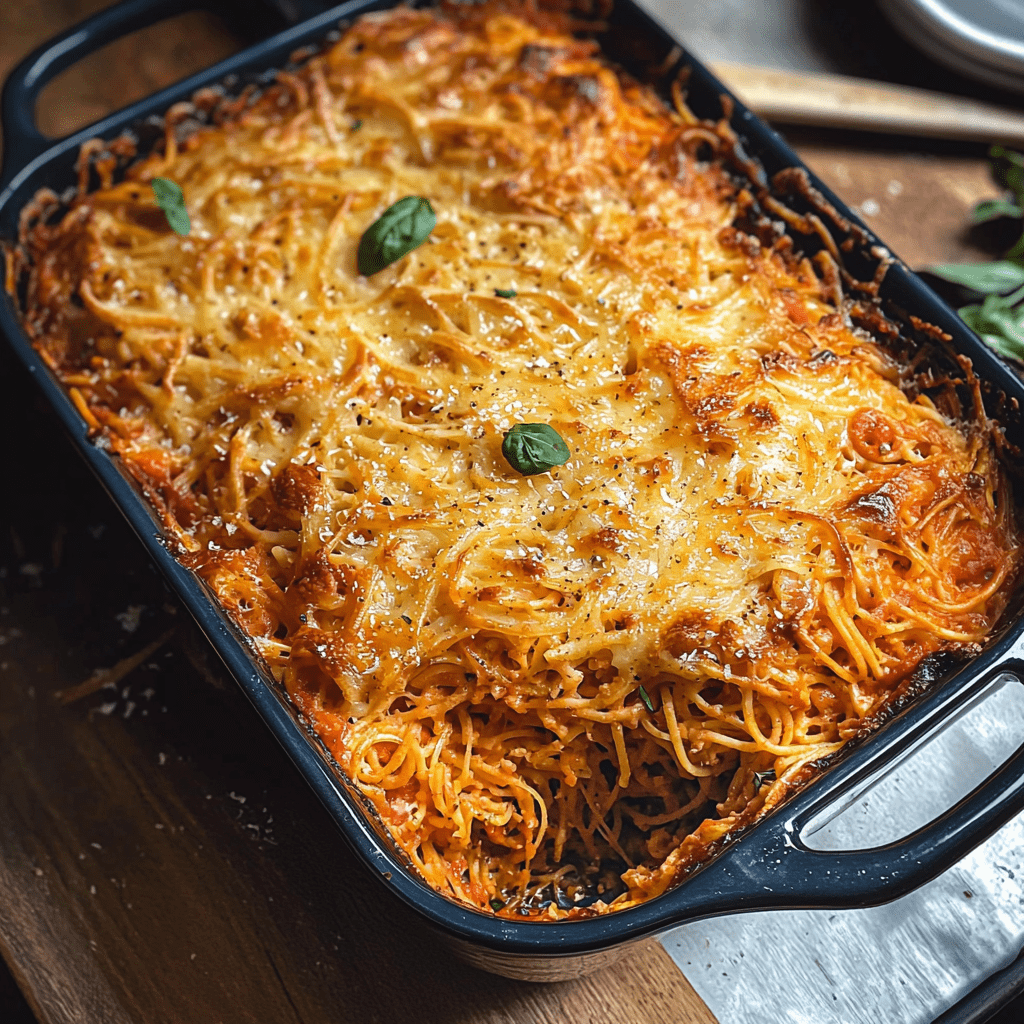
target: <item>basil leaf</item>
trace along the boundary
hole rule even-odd
[[[975,205],[972,215],[975,224],[986,223],[999,218],[1006,217],[1018,219],[1024,217],[1024,211],[1015,203],[1006,199],[995,199],[993,200],[983,200]]]
[[[418,196],[409,196],[400,200],[387,209],[362,235],[357,254],[357,264],[359,273],[365,276],[371,276],[405,256],[425,241],[436,225],[436,216],[428,200]]]
[[[555,466],[564,464],[571,456],[570,450],[559,434],[547,424],[541,423],[518,424],[505,434],[501,452],[514,470],[524,476],[534,475],[547,472]]]
[[[645,706],[649,712],[653,713],[655,709],[648,693],[642,684],[639,688],[639,694]]]
[[[773,782],[776,778],[775,770],[770,770],[765,772],[755,772],[753,777],[754,779],[755,793],[759,792],[760,788],[767,782]]]
[[[983,326],[975,326],[967,317],[963,317],[968,324],[990,348],[1005,358],[1019,360],[1024,359],[1024,353],[1019,346],[1011,342],[1000,334],[989,333]],[[964,311],[960,311],[962,316]]]
[[[988,156],[993,162],[1004,161],[1011,165],[1016,165],[1024,170],[1024,155],[1004,148],[1003,146],[997,144],[990,147]]]
[[[992,300],[994,306],[1009,309],[1024,301],[1024,285],[1008,295],[990,296],[986,297],[986,301]]]
[[[356,119],[351,126],[351,131],[358,131],[362,127],[363,123],[363,119]]]
[[[489,902],[492,909],[496,912],[500,911],[505,907],[505,903],[501,900],[497,898],[492,898]]]
[[[496,296],[508,299],[514,298],[518,295],[515,289],[507,289],[495,288],[494,292]]]
[[[169,226],[178,235],[185,236],[189,234],[191,227],[189,215],[185,206],[184,197],[181,189],[173,180],[158,177],[151,180],[151,186],[158,204],[164,213]]]
[[[1005,254],[1006,259],[1013,261],[1019,260],[1024,253],[1024,234],[1017,240],[1017,241]]]
[[[1016,242],[1007,252],[1003,260],[988,264],[976,264],[959,266],[947,265],[932,268],[931,272],[943,282],[950,282],[984,296],[981,304],[967,304],[958,309],[959,317],[1001,356],[1024,361],[1024,233]],[[975,223],[979,224],[1005,217],[1024,220],[1024,155],[997,145],[991,147],[989,152],[995,177],[1014,194],[1014,201],[1004,198],[980,202],[975,207],[973,215]]]
[[[1005,183],[1009,189],[1013,192],[1019,203],[1024,201],[1024,168],[1014,162],[1007,170],[1004,177]]]
[[[1005,358],[1024,359],[1024,312],[1019,311],[1015,314],[1002,304],[1006,301],[997,296],[989,296],[982,305],[965,306],[957,311],[960,316],[987,344]]]
[[[1016,317],[1008,310],[1001,308],[995,308],[986,310],[983,303],[983,314],[987,319],[992,328],[1010,343],[1018,345],[1024,353],[1024,326],[1021,322],[1021,317],[1019,313]]]
[[[1008,150],[1001,146],[991,146],[989,151],[994,177],[1013,193],[1015,205],[1019,211],[1024,211],[1024,154]],[[1006,258],[1015,259],[1024,254],[1024,234],[1006,254]],[[1015,216],[1021,217],[1019,212]]]
[[[997,179],[1014,193],[1018,206],[1024,206],[1024,155],[997,145],[990,148],[989,154]]]
[[[1002,260],[989,263],[940,265],[926,268],[933,274],[947,281],[969,287],[983,293],[995,293],[1004,292],[1024,285],[1024,265],[1008,260]]]
[[[957,312],[961,319],[973,330],[977,333],[981,334],[984,329],[982,322],[980,305],[970,305],[958,309]]]
[[[1020,347],[1015,345],[1002,336],[987,334],[980,335],[985,343],[1000,355],[1005,358],[1020,361],[1024,360],[1024,352]]]

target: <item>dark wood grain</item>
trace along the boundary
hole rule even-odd
[[[308,790],[148,564],[137,543],[79,461],[9,353],[1,351],[4,500],[0,505],[0,950],[41,1024],[177,1024],[433,1022],[620,1024],[710,1024],[714,1020],[659,945],[637,948],[621,964],[594,977],[544,987],[495,978],[459,963],[356,861]],[[976,251],[962,230],[972,201],[992,192],[984,162],[976,153],[908,151],[804,133],[794,140],[824,178],[854,204],[875,200],[867,220],[913,265],[958,258]],[[226,54],[246,40],[215,18],[196,15],[125,42],[71,72],[44,97],[40,120],[50,132],[65,131]],[[0,5],[0,76],[33,45],[102,4],[102,0],[27,1]],[[115,686],[63,705],[54,697],[171,631],[169,640]]]

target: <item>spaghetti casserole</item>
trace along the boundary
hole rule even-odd
[[[554,919],[625,908],[664,892],[718,840],[751,821],[867,725],[927,655],[975,649],[998,621],[1018,576],[1019,550],[1011,496],[986,420],[961,424],[925,395],[899,387],[905,366],[856,322],[826,247],[815,262],[797,255],[783,221],[801,221],[778,203],[758,199],[729,169],[735,141],[727,125],[698,122],[677,92],[674,108],[614,69],[557,9],[494,1],[372,14],[256,96],[195,99],[216,109],[213,126],[178,132],[185,108],[170,111],[164,145],[114,181],[117,146],[83,153],[80,190],[65,206],[43,193],[25,214],[20,245],[9,253],[8,289],[20,289],[24,325],[96,434],[147,492],[183,562],[205,580],[428,884],[487,913]],[[437,224],[420,246],[368,277],[357,272],[359,242],[385,211],[407,196],[429,200]],[[568,461],[522,477],[502,454],[504,436],[518,424],[547,424],[567,443]],[[149,185],[158,176],[181,186],[192,230],[172,233]]]

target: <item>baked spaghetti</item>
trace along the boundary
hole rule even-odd
[[[219,102],[215,126],[178,134],[183,108],[168,115],[165,144],[114,182],[115,153],[83,153],[80,191],[63,207],[43,193],[24,217],[20,246],[9,254],[8,288],[22,287],[24,325],[94,431],[147,491],[183,561],[209,585],[428,884],[485,912],[555,919],[628,907],[664,892],[717,841],[782,799],[789,786],[859,733],[927,655],[976,648],[1000,618],[1018,574],[1019,554],[1011,495],[985,422],[957,423],[924,395],[903,392],[897,360],[852,319],[833,264],[798,257],[783,227],[760,239],[742,229],[755,199],[724,165],[735,143],[727,125],[698,122],[677,91],[675,108],[614,70],[559,11],[493,1],[364,16],[325,52],[282,74],[259,96]],[[429,200],[437,223],[423,244],[368,278],[357,271],[359,242],[385,211],[407,196]],[[505,434],[526,422],[554,427],[571,456],[548,472],[521,477],[501,454]],[[192,227],[185,238],[172,233],[149,185],[158,176],[180,185]]]

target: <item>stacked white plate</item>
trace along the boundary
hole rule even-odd
[[[894,26],[912,43],[933,59],[958,72],[999,88],[1024,93],[1024,0],[882,0],[880,6]]]

